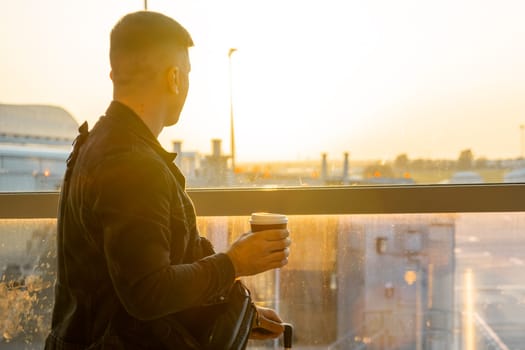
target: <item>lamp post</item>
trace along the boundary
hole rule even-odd
[[[230,48],[228,52],[229,66],[229,78],[230,100],[230,136],[231,158],[231,164],[233,173],[235,173],[235,148],[234,125],[234,120],[233,103],[233,99],[232,64],[232,54],[238,50],[235,48]]]
[[[144,0],[144,10],[147,11],[148,9],[148,0]]]
[[[521,145],[520,152],[520,157],[522,160],[525,152],[525,141],[524,137],[523,132],[525,129],[525,125],[521,124],[520,125],[520,141]]]

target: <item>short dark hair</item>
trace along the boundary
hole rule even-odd
[[[130,79],[131,71],[141,71],[140,67],[143,55],[150,53],[157,49],[162,49],[167,48],[186,52],[188,48],[193,46],[193,41],[189,33],[183,26],[173,19],[163,14],[150,11],[140,11],[128,14],[119,20],[112,30],[110,37],[110,62],[114,77],[115,82],[123,82]],[[123,59],[128,60],[128,68],[122,61]],[[134,59],[136,61],[131,64],[129,61]],[[129,64],[135,67],[129,67]]]

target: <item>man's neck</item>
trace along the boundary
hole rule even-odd
[[[148,103],[134,98],[130,98],[120,97],[114,96],[114,100],[119,102],[125,105],[138,115],[150,130],[155,137],[158,137],[164,126],[162,109],[158,104]]]

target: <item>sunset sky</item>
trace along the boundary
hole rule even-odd
[[[403,152],[410,157],[457,158],[461,150],[471,148],[475,157],[514,158],[521,153],[520,125],[525,123],[525,0],[443,0],[439,1],[345,0],[148,0],[149,10],[162,12],[176,19],[190,31],[196,44],[190,51],[192,67],[190,92],[179,124],[164,130],[159,139],[167,149],[172,140],[183,140],[183,149],[210,153],[210,139],[223,138],[223,151],[229,153],[229,92],[228,51],[232,46],[239,50],[232,55],[234,109],[238,161],[316,159],[325,151],[330,158],[341,158],[346,150],[352,159],[391,159]],[[109,32],[116,21],[126,13],[143,9],[144,0],[0,0],[0,103],[61,105],[80,122],[87,120],[92,126],[112,99],[108,54]]]

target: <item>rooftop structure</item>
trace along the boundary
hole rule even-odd
[[[42,105],[12,105],[0,104],[0,191],[31,191],[58,190],[65,170],[66,160],[70,152],[72,143],[77,135],[78,124],[72,116],[61,107]]]
[[[0,104],[0,143],[31,144],[40,144],[70,146],[77,134],[78,124],[69,112],[60,107],[44,105],[22,105]]]

